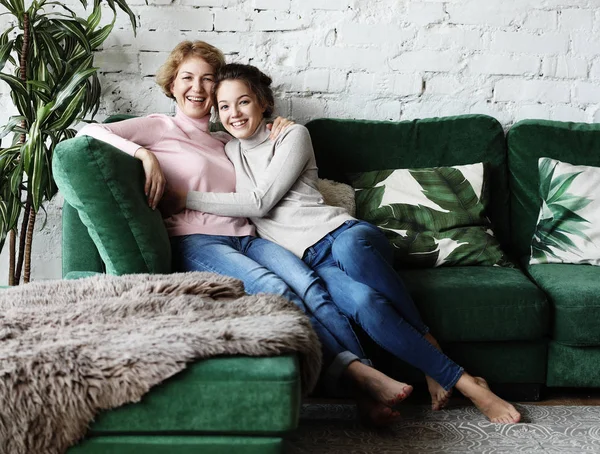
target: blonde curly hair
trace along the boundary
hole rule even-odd
[[[178,44],[171,52],[165,63],[159,69],[156,76],[156,81],[166,96],[173,99],[175,99],[171,92],[171,86],[183,61],[191,57],[198,57],[203,59],[214,69],[215,73],[225,64],[225,58],[222,52],[215,47],[203,41],[198,40],[194,41],[184,41]]]

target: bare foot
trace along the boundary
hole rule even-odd
[[[346,372],[353,380],[359,389],[376,401],[393,409],[397,405],[410,395],[413,389],[411,385],[394,380],[381,372],[358,361],[354,361],[347,367]]]
[[[428,376],[426,376],[427,383],[429,392],[431,396],[432,402],[432,411],[438,411],[444,408],[448,403],[452,393],[452,391],[447,391],[438,383],[432,378]]]
[[[381,403],[374,400],[370,397],[366,395],[360,395],[357,399],[357,406],[360,419],[365,425],[379,427],[386,426],[392,423],[400,417],[400,413]]]
[[[475,378],[466,373],[464,373],[456,384],[457,389],[473,402],[478,409],[492,422],[506,424],[519,422],[521,418],[520,413],[516,410],[514,406],[495,395],[489,388],[486,381],[479,377]]]

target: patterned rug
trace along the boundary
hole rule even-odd
[[[363,427],[357,422],[355,406],[350,405],[328,404],[308,404],[302,406],[300,428],[290,439],[287,452],[291,454],[383,454],[410,453],[445,454],[472,453],[498,454],[527,453],[561,454],[600,453],[600,406],[551,406],[515,405],[523,416],[524,423],[512,425],[501,425],[489,423],[473,406],[454,406],[441,412],[432,412],[426,406],[406,405],[398,422],[385,429],[371,429]]]

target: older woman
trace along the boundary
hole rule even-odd
[[[237,139],[228,143],[225,150],[236,168],[237,192],[223,193],[191,191],[187,194],[187,207],[205,212],[227,216],[250,216],[259,234],[287,248],[301,258],[322,278],[337,306],[356,323],[382,348],[426,373],[434,410],[443,406],[451,389],[456,387],[494,423],[514,423],[520,421],[520,414],[512,405],[493,394],[483,379],[473,377],[442,353],[437,342],[429,332],[398,275],[389,263],[391,252],[386,238],[376,227],[351,217],[344,210],[325,205],[321,195],[316,188],[317,168],[308,131],[301,125],[290,126],[274,141],[269,140],[264,118],[272,113],[274,102],[270,78],[251,65],[229,64],[218,73],[213,92],[213,99],[223,125]]]
[[[166,95],[177,102],[176,116],[156,114],[105,125],[91,124],[84,127],[78,134],[91,136],[110,144],[142,161],[146,177],[145,189],[149,205],[154,209],[165,193],[161,208],[172,244],[175,268],[184,271],[209,271],[231,276],[242,280],[248,293],[268,292],[282,295],[301,307],[308,315],[322,343],[327,382],[335,387],[340,377],[347,377],[357,390],[366,415],[373,422],[386,422],[399,414],[392,408],[412,391],[412,387],[392,379],[370,367],[348,320],[336,307],[316,274],[290,252],[274,243],[256,237],[254,227],[246,218],[226,216],[191,210],[180,211],[169,205],[170,195],[190,191],[230,192],[235,190],[235,171],[224,151],[224,145],[232,138],[225,133],[209,133],[209,120],[212,103],[210,93],[214,84],[215,74],[225,63],[223,55],[217,48],[200,41],[185,41],[176,46],[158,72],[157,80]],[[279,125],[274,128],[274,136],[281,129]]]

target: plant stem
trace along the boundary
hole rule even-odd
[[[25,251],[26,241],[26,236],[28,232],[31,209],[31,196],[29,196],[26,203],[25,210],[23,216],[20,235],[19,240],[19,253],[16,268],[14,273],[15,285],[18,285],[20,282],[21,272],[23,268],[24,255]]]
[[[31,209],[27,231],[27,235],[25,249],[25,262],[23,278],[24,283],[29,283],[30,279],[30,273],[31,253],[33,234],[36,216],[36,212]]]
[[[9,270],[8,283],[10,287],[16,285],[15,282],[14,271],[15,273],[15,257],[16,237],[16,233],[15,229],[10,230],[9,243]]]

